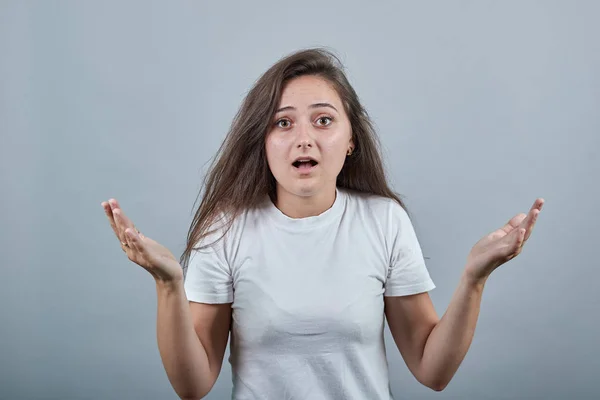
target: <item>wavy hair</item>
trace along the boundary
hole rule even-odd
[[[214,231],[209,231],[220,216],[227,216],[224,233],[230,228],[234,218],[245,210],[258,206],[268,196],[276,203],[276,183],[267,163],[265,143],[285,85],[294,78],[307,75],[318,76],[328,81],[340,96],[351,125],[354,151],[346,160],[337,178],[337,187],[391,198],[406,208],[400,197],[391,190],[388,184],[380,152],[380,143],[367,112],[360,102],[358,96],[346,77],[342,63],[337,56],[328,50],[320,48],[299,50],[284,57],[268,69],[254,84],[243,101],[225,138],[211,164],[198,197],[203,195],[188,232],[186,247],[179,261],[186,272],[191,253],[203,238]]]

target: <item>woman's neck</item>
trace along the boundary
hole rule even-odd
[[[291,218],[297,219],[310,217],[320,215],[332,207],[336,198],[336,188],[322,190],[315,194],[310,196],[301,196],[293,194],[278,186],[277,191],[277,202],[276,206],[282,213]]]

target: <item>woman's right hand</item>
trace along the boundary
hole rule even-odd
[[[110,199],[109,201],[101,203],[104,210],[109,220],[111,226],[121,245],[122,250],[125,252],[130,260],[144,268],[154,277],[157,282],[164,283],[175,283],[183,281],[183,271],[179,263],[174,256],[168,249],[157,242],[142,234],[136,229],[134,225],[124,213],[115,199]]]

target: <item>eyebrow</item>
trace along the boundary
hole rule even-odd
[[[316,103],[309,106],[310,109],[316,108],[327,107],[331,108],[337,112],[339,111],[332,105],[328,103],[323,102],[321,103]],[[275,112],[277,113],[288,110],[296,110],[296,108],[292,106],[287,106],[279,109]]]

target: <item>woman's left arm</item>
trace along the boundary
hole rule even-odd
[[[467,259],[467,263],[460,281],[447,310],[440,320],[437,315],[428,293],[385,298],[385,313],[392,336],[409,369],[418,381],[436,391],[441,391],[446,387],[460,366],[472,341],[478,317],[484,285],[487,279],[496,268],[518,255],[531,233],[543,204],[544,199],[537,199],[528,214],[519,214],[514,217],[503,227],[487,235],[474,245]]]

